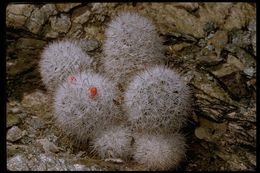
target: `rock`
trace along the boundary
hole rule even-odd
[[[224,121],[224,117],[227,113],[237,109],[238,103],[231,99],[231,98],[214,78],[209,78],[210,75],[206,73],[202,74],[198,72],[194,71],[193,72],[194,76],[190,82],[195,88],[194,94],[195,98],[195,103],[198,107],[198,110],[195,110],[197,114],[205,116],[210,119],[216,122],[222,122]]]
[[[16,155],[12,157],[7,159],[7,169],[11,171],[53,171],[71,171],[75,170],[82,171],[88,171],[107,170],[104,168],[101,169],[99,166],[93,164],[89,166],[84,165],[75,160],[75,157],[71,156],[68,158],[59,157],[59,156],[51,154],[47,154],[39,153],[38,149],[34,147],[16,146],[16,148],[25,148],[22,150],[17,150],[17,151]]]
[[[33,34],[37,34],[41,30],[42,26],[43,25],[45,21],[45,17],[44,15],[39,8],[35,8],[32,13],[30,17],[27,21],[26,26],[30,32],[35,33]]]
[[[112,13],[110,12],[113,11],[118,4],[119,3],[92,3],[91,6],[92,4],[91,11],[94,13],[103,15],[102,14]]]
[[[162,4],[158,3],[152,3],[150,4],[143,4],[137,5],[137,7],[143,15],[149,16],[155,22],[156,26],[160,32],[161,33],[166,35],[171,35],[172,32],[180,32],[189,35],[191,35],[196,38],[200,38],[204,36],[204,25],[199,18],[185,10],[186,9],[179,8],[175,6],[170,3],[166,3]]]
[[[255,170],[253,169],[249,169],[247,164],[246,166],[244,162],[245,158],[235,154],[229,153],[231,152],[221,151],[217,151],[216,153],[221,159],[226,160],[227,160],[227,164],[229,165],[229,169],[236,170],[234,171],[249,170]],[[245,153],[241,154],[242,155]]]
[[[209,142],[215,142],[221,139],[226,132],[227,128],[227,124],[226,122],[222,123],[216,123],[203,118],[199,118],[200,126],[195,129],[195,134],[199,139],[203,139]]]
[[[244,71],[244,73],[250,77],[250,78],[254,76],[256,73],[256,69],[252,67],[248,67],[250,68],[245,68]]]
[[[47,170],[48,171],[65,171],[82,170],[86,171],[91,170],[102,170],[96,166],[91,165],[93,166],[88,167],[79,163],[75,163],[72,159],[56,157],[48,154],[40,154],[37,158],[33,160],[34,164],[33,165],[32,170],[41,171]],[[39,164],[36,164],[37,163]]]
[[[95,39],[101,42],[103,39],[104,41],[104,34],[101,34],[101,28],[94,26],[86,26],[88,27],[84,27],[85,34],[84,38],[89,39]]]
[[[213,46],[218,50],[222,50],[224,48],[228,41],[228,35],[227,31],[222,30],[218,30],[211,39],[208,40],[208,44]]]
[[[209,95],[209,96],[217,99],[230,104],[234,104],[234,102],[232,100],[215,80],[213,80],[213,82],[208,79],[207,76],[210,74],[203,74],[196,72],[194,72],[194,77],[192,81],[191,79],[191,84],[192,84],[197,88],[204,92],[205,94]]]
[[[31,15],[26,24],[26,26],[32,33],[36,34],[40,32],[42,28],[44,23],[48,20],[51,15],[53,15],[57,14],[56,8],[55,8],[54,4],[47,4],[45,5],[44,5],[40,8],[35,8]]]
[[[34,92],[29,94],[25,93],[24,96],[23,101],[22,99],[21,105],[27,108],[38,107],[42,105],[43,103],[47,103],[48,101],[48,96],[43,92],[44,91],[38,90]]]
[[[12,114],[7,114],[7,125],[6,123],[7,128],[11,127],[20,123],[21,123],[21,118],[20,120],[19,116]]]
[[[199,8],[199,4],[197,3],[174,3],[171,5],[175,5],[174,6],[179,8],[183,8],[188,11],[191,12],[197,10]]]
[[[196,55],[196,59],[198,64],[200,64],[204,66],[214,66],[220,64],[222,61],[223,63],[223,58],[220,57],[217,53],[213,52],[210,53],[210,51],[207,51],[209,53],[204,54],[206,53],[202,53],[205,52],[203,49],[199,54]]]
[[[207,43],[206,44],[206,40],[202,38],[201,40],[200,38],[197,44],[199,47],[205,47]]]
[[[41,117],[46,118],[50,116],[51,116],[51,111],[52,109],[51,104],[52,102],[51,97],[42,91],[40,90],[35,90],[34,92],[30,93],[24,93],[21,103],[21,104],[25,110],[26,111],[31,114],[37,115],[37,117]],[[38,108],[40,107],[41,109]]]
[[[17,40],[17,49],[42,49],[46,44],[46,42],[45,41],[31,38],[21,38]]]
[[[231,74],[220,78],[220,79],[226,86],[228,91],[232,94],[232,98],[237,100],[242,98],[245,97],[250,97],[251,95],[248,88],[247,89],[246,78],[239,73],[237,72]]]
[[[27,161],[28,161],[25,156],[21,155],[17,155],[7,160],[7,169],[11,171],[24,171],[29,170],[29,167],[27,165]]]
[[[212,32],[213,34],[215,29],[216,30],[217,25],[216,27],[216,23],[212,22],[206,22],[203,29],[205,30],[203,31],[207,34],[205,35],[209,35],[208,38],[209,38]]]
[[[219,78],[225,76],[226,76],[238,71],[238,69],[233,67],[233,66],[227,63],[223,64],[221,64],[218,69],[214,70],[212,70],[212,73]]]
[[[55,15],[59,13],[58,12],[55,5],[53,4],[46,4],[41,7],[41,11],[43,12],[45,16],[45,20],[47,20],[51,15]]]
[[[80,24],[72,22],[71,27],[69,31],[66,35],[69,37],[74,38],[82,38],[83,36],[83,26]],[[50,34],[49,32],[47,36],[46,34],[46,37],[50,37],[49,34]],[[56,35],[54,38],[57,37]],[[55,33],[59,34],[56,32],[55,32]]]
[[[92,39],[89,40],[81,39],[78,41],[79,46],[86,52],[89,52],[94,50],[100,47],[100,43],[96,40]]]
[[[253,52],[254,50],[253,54],[254,52],[254,56],[256,56],[256,32],[253,32],[251,35],[251,43],[253,47]]]
[[[10,110],[13,114],[21,113],[22,112],[20,108],[19,107],[15,107]]]
[[[63,14],[62,13],[60,17],[54,16],[55,17],[50,17],[51,27],[51,28],[54,32],[63,33],[67,33],[71,25],[71,23],[70,19],[67,15]]]
[[[253,56],[248,53],[244,50],[240,48],[233,45],[229,45],[231,44],[227,45],[225,49],[226,49],[231,52],[235,54],[244,65],[244,67],[243,72],[250,77],[250,78],[256,74],[256,69],[255,71],[256,63],[256,62]]]
[[[247,72],[244,71],[248,69],[244,67],[245,65],[237,58],[231,55],[228,55],[227,59],[227,63],[220,65],[218,69],[213,70],[212,72],[215,76],[219,78],[219,80],[223,82],[223,83],[227,88],[233,99],[237,100],[243,97],[250,97],[250,95],[246,82],[246,78],[239,73],[243,71],[246,73]],[[249,72],[249,75],[252,75],[256,72],[252,70],[252,71]]]
[[[227,18],[223,27],[224,28],[227,30],[237,29],[241,29],[242,27],[246,27],[247,22],[248,23],[255,22],[256,18],[256,8],[248,3],[236,3],[230,10],[229,14]]]
[[[251,44],[251,36],[250,32],[246,31],[242,31],[240,30],[232,34],[231,38],[232,44],[233,44],[239,47],[246,48]]]
[[[252,21],[253,22],[250,22],[248,26],[247,25],[248,30],[252,32],[256,32],[256,22]]]
[[[71,18],[73,22],[80,24],[83,24],[87,22],[88,21],[91,14],[92,13],[88,10],[88,6],[83,6],[85,7],[82,7],[78,9],[74,10]]]
[[[230,124],[229,122],[228,131],[229,129],[230,133],[226,134],[225,139],[226,143],[227,143],[230,145],[236,146],[240,145],[241,150],[245,152],[249,152],[254,153],[254,152],[256,148],[256,135],[255,137],[256,131],[256,127],[248,123],[249,124],[247,127],[241,123],[231,122]],[[247,151],[244,149],[249,148],[251,149],[251,151]],[[236,136],[233,136],[234,135]]]
[[[23,153],[28,147],[29,146],[18,144],[9,144],[7,141],[7,158],[13,157],[14,156],[18,154],[19,153]]]
[[[239,112],[232,112],[228,114],[227,113],[227,118],[232,120],[232,121],[236,122],[240,121],[241,122],[245,121],[253,123],[257,122],[256,121],[256,105],[253,105],[255,106],[248,108],[249,107],[244,108],[246,107],[242,107],[237,111]],[[255,136],[253,133],[252,136]]]
[[[236,57],[230,54],[228,54],[227,59],[227,63],[229,64],[235,68],[236,68],[241,71],[244,69],[245,65]]]
[[[183,42],[185,43],[174,44],[174,45],[169,47],[170,51],[174,53],[175,54],[178,52],[183,50],[183,49],[188,47],[192,45],[188,43]]]
[[[120,164],[125,162],[121,159],[119,158],[118,158],[108,158],[104,160],[106,162],[110,162]]]
[[[250,67],[254,67],[255,69],[256,65],[256,61],[255,58],[244,50],[240,48],[238,48],[236,54],[236,55],[241,61],[245,66],[245,67],[249,68]]]
[[[256,155],[251,153],[248,153],[247,151],[246,156],[251,164],[256,167]]]
[[[80,171],[87,170],[87,167],[85,165],[77,164],[72,165],[74,166],[76,171]]]
[[[7,131],[7,140],[12,142],[16,141],[20,139],[24,136],[24,132],[23,132],[18,128],[20,127],[14,126],[12,128]]]
[[[233,111],[237,109],[236,106],[226,104],[226,103],[210,97],[210,96],[202,94],[204,93],[202,92],[196,92],[194,95],[196,99],[195,103],[198,107],[198,110],[194,111],[201,116],[203,116],[208,118],[213,121],[220,123],[224,121],[225,121],[224,118],[227,113],[231,111]],[[224,107],[222,106],[225,105]]]
[[[228,16],[230,10],[233,6],[233,2],[229,3],[224,2],[226,3],[205,3],[201,6],[200,7],[198,11],[198,15],[200,18],[201,23],[204,23],[204,27],[206,27],[206,24],[210,22],[211,23],[212,23],[215,29],[217,27],[223,30],[223,24],[225,23],[225,19],[227,15]]]
[[[9,4],[6,9],[6,23],[7,27],[11,27],[20,28],[24,25],[27,19],[31,14],[32,10],[33,12],[34,5],[28,4]]]
[[[50,30],[52,31],[50,31],[49,29],[47,33],[45,33],[45,37],[50,38],[57,38],[59,35],[59,33],[55,31]]]
[[[18,59],[14,65],[7,68],[7,73],[11,79],[15,78],[15,76],[19,76],[18,75],[23,73],[24,72],[25,72],[30,69],[36,64],[29,59],[21,58],[19,59]],[[28,65],[25,65],[26,64]]]
[[[243,49],[236,46],[232,44],[227,44],[226,48],[225,46],[225,50],[226,50],[236,55],[236,58],[237,56],[242,63],[243,63],[246,68],[255,67],[256,67],[256,63],[255,58]]]
[[[37,58],[39,55],[39,53],[42,48],[46,43],[45,41],[40,40],[26,37],[22,37],[17,39],[15,45],[15,49],[12,51],[15,51],[15,57],[11,57],[13,58],[13,65],[7,67],[7,74],[13,77],[18,75],[22,73],[25,73],[30,69],[31,72],[34,66],[39,63]],[[12,49],[9,47],[7,47],[7,49]],[[33,51],[30,50],[32,49]]]
[[[73,8],[77,6],[81,5],[81,3],[58,3],[60,4],[56,4],[57,9],[61,12],[68,12]]]
[[[45,121],[40,118],[34,116],[27,122],[25,123],[29,123],[27,124],[33,128],[33,129],[37,130],[45,128],[45,123],[46,125]]]
[[[46,154],[47,153],[51,152],[55,153],[59,152],[60,148],[59,150],[59,147],[58,147],[53,143],[48,140],[49,139],[43,138],[45,139],[38,139],[37,142],[39,142],[42,146]]]

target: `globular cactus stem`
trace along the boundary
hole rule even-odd
[[[67,77],[71,74],[73,74],[84,71],[94,71],[92,65],[94,60],[89,55],[84,52],[78,44],[78,42],[74,40],[65,39],[63,40],[55,41],[47,45],[42,52],[41,57],[39,64],[41,77],[43,82],[46,87],[51,93],[55,92],[58,85],[65,81]]]
[[[104,71],[112,77],[113,79],[124,87],[126,86],[129,81],[129,77],[135,74],[136,71],[144,69],[146,64],[162,64],[164,61],[164,48],[161,39],[156,31],[156,29],[152,22],[148,19],[135,13],[131,12],[122,13],[112,20],[105,32],[106,39],[104,43],[104,47],[103,51],[105,56],[104,55],[103,61]]]
[[[125,93],[124,98],[124,108],[127,113],[128,119],[131,123],[133,128],[138,130],[152,132],[152,131],[159,132],[174,132],[179,130],[184,125],[191,110],[191,96],[189,87],[185,83],[182,79],[176,72],[170,69],[166,68],[162,66],[153,67],[141,72],[137,75],[134,78],[130,83]]]
[[[183,159],[185,156],[186,149],[185,138],[182,134],[176,133],[172,134],[155,134],[157,135],[142,134],[138,136],[135,137],[135,142],[134,147],[135,149],[133,153],[133,157],[136,162],[145,166],[147,168],[146,169],[155,171],[156,170],[165,170],[176,169],[179,164]]]
[[[132,153],[132,148],[131,144],[132,138],[131,132],[127,127],[115,125],[107,129],[99,132],[98,135],[96,135],[91,144],[93,149],[102,159],[111,158],[118,158],[122,159],[127,160],[129,159]]]
[[[119,108],[115,104],[113,99],[117,97],[117,93],[115,89],[115,84],[109,80],[105,77],[91,72],[83,72],[78,74],[72,75],[69,76],[67,81],[60,85],[55,94],[54,101],[54,116],[58,125],[68,134],[76,135],[77,139],[80,141],[85,141],[92,138],[99,131],[120,120],[120,116],[121,116]]]

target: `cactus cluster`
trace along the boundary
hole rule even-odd
[[[183,80],[181,76],[173,70],[162,66],[165,59],[162,41],[151,21],[144,17],[132,12],[122,13],[121,14],[112,20],[105,32],[106,37],[103,50],[104,57],[101,58],[103,74],[98,73],[92,68],[94,59],[89,56],[84,50],[84,40],[62,40],[49,44],[43,51],[40,63],[40,70],[43,82],[48,90],[54,93],[54,115],[57,125],[66,133],[77,137],[78,140],[85,142],[90,141],[89,144],[93,152],[103,159],[108,158],[120,158],[126,160],[132,159],[136,162],[143,165],[152,170],[166,170],[177,167],[180,162],[185,156],[186,145],[185,137],[179,132],[184,125],[191,110],[191,95],[190,90]],[[117,98],[124,98],[122,103],[118,102]],[[119,85],[123,86],[123,90],[118,89]]]

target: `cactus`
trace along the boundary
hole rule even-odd
[[[184,124],[191,109],[191,102],[190,91],[181,78],[177,73],[170,69],[160,66],[150,68],[142,72],[133,79],[129,85],[125,93],[124,100],[125,98],[124,107],[127,113],[128,118],[131,123],[133,128],[139,130],[143,131],[156,132],[163,132],[161,133],[178,131]]]
[[[184,125],[191,110],[191,96],[189,88],[182,79],[175,71],[161,66],[166,58],[164,55],[164,48],[161,39],[157,33],[155,27],[149,19],[132,12],[127,12],[119,15],[110,23],[105,33],[106,38],[103,49],[104,56],[101,60],[104,75],[95,73],[94,66],[94,59],[90,57],[86,53],[89,49],[88,43],[83,40],[64,40],[56,41],[46,46],[41,55],[41,59],[39,65],[43,83],[50,93],[54,93],[54,117],[57,124],[63,131],[69,135],[75,136],[78,141],[86,143],[90,142],[93,151],[99,155],[102,159],[109,158],[119,158],[127,160],[132,156],[134,160],[150,169],[161,170],[167,170],[176,167],[185,155],[186,146],[184,137],[178,132]],[[119,86],[123,86],[123,94],[115,88]],[[120,110],[124,108],[127,118]],[[131,130],[134,130],[135,136],[133,137]],[[119,106],[115,104],[121,104],[121,100],[125,101]]]
[[[103,61],[104,71],[112,77],[115,81],[120,83],[123,87],[126,86],[129,81],[129,77],[138,70],[144,69],[146,65],[150,64],[162,64],[164,59],[164,50],[161,39],[157,33],[154,24],[146,18],[134,13],[128,12],[120,15],[113,20],[109,25],[105,32],[106,39],[104,45],[103,51],[105,55]]]
[[[54,41],[46,46],[43,51],[41,55],[41,59],[39,64],[41,77],[44,84],[49,92],[53,93],[58,86],[60,84],[65,81],[67,77],[71,74],[87,70],[92,71],[91,66],[93,59],[86,54],[80,47],[78,42],[74,40],[65,39],[65,40]]]
[[[121,126],[111,126],[110,128],[100,132],[93,140],[92,143],[93,150],[98,153],[98,154],[102,159],[109,158],[119,158],[127,160],[130,157],[132,148],[131,147],[131,142],[132,138],[131,136],[131,132],[128,128]]]
[[[56,123],[68,134],[76,135],[77,139],[80,141],[85,141],[95,136],[97,131],[101,130],[111,124],[115,122],[120,121],[120,111],[118,107],[114,104],[114,98],[116,97],[117,93],[116,93],[114,84],[111,80],[110,82],[106,77],[90,72],[85,73],[83,72],[78,74],[69,76],[67,81],[60,85],[55,94],[54,101],[54,112],[55,110],[54,118],[56,119]]]
[[[185,156],[186,147],[185,140],[184,136],[178,133],[174,133],[174,134],[163,135],[157,134],[158,135],[153,135],[143,134],[135,137],[135,142],[134,146],[135,150],[134,149],[133,156],[134,160],[140,164],[143,164],[147,169],[156,170],[167,170],[176,168],[180,162]]]

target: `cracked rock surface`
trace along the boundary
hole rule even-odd
[[[188,139],[188,149],[187,156],[178,169],[193,171],[215,171],[225,170],[229,171],[250,170],[256,170],[256,3],[206,3],[200,2],[198,3],[70,3],[8,4],[6,11],[6,68],[7,94],[8,98],[6,119],[7,137],[7,170],[14,170],[146,170],[142,166],[132,162],[115,162],[100,159],[90,155],[85,148],[76,144],[53,123],[52,114],[52,98],[47,93],[41,80],[38,65],[40,54],[44,46],[54,39],[69,38],[85,39],[82,43],[86,52],[96,59],[98,69],[104,38],[104,31],[109,21],[121,11],[135,11],[151,19],[156,26],[158,32],[163,39],[166,47],[167,65],[181,73],[193,90],[194,100],[194,112],[189,121],[188,125],[183,130]]]

